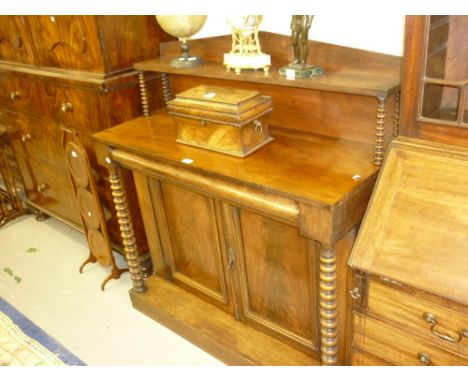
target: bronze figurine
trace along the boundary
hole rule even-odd
[[[280,75],[284,76],[291,79],[296,78],[306,78],[323,74],[323,68],[318,66],[307,65],[307,58],[309,51],[309,41],[308,37],[310,28],[314,17],[314,15],[292,15],[291,22],[291,40],[293,55],[293,60],[289,65],[280,69]]]
[[[314,15],[293,15],[291,21],[291,40],[293,51],[294,58],[292,64],[293,65],[297,65],[303,67],[305,66],[308,53],[309,50],[308,39],[309,30],[313,21]]]

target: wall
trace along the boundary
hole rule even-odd
[[[402,56],[404,28],[404,15],[393,14],[377,17],[371,17],[365,14],[348,16],[343,14],[332,14],[315,15],[309,34],[309,39],[366,50],[374,51],[398,56]],[[265,14],[261,26],[260,30],[290,35],[290,25],[291,15],[281,14]],[[230,34],[230,29],[222,15],[209,15],[203,29],[192,38],[212,37],[211,36]]]

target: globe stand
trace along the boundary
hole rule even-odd
[[[190,68],[198,66],[203,64],[203,60],[200,57],[190,56],[189,51],[189,47],[188,40],[184,38],[185,39],[180,39],[181,45],[181,49],[183,53],[181,57],[174,58],[170,62],[170,66],[177,68]]]

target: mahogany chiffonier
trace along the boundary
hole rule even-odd
[[[204,58],[205,65],[189,69],[175,69],[169,66],[170,58],[180,53],[178,43],[161,43],[162,58],[134,64],[141,72],[162,74],[166,102],[176,94],[201,85],[255,91],[271,98],[273,107],[269,127],[273,140],[244,158],[232,156],[176,142],[177,128],[172,117],[164,108],[94,135],[98,160],[109,168],[111,185],[120,220],[133,286],[130,295],[134,307],[170,328],[227,363],[239,365],[332,365],[345,363],[349,319],[347,259],[379,170],[374,163],[380,161],[386,143],[394,134],[398,112],[394,113],[395,98],[399,90],[399,58],[310,41],[311,62],[325,67],[325,76],[307,80],[290,80],[280,77],[277,69],[288,62],[290,49],[289,37],[261,32],[260,39],[264,51],[272,54],[273,67],[268,74],[246,71],[238,74],[226,72],[222,64],[222,53],[231,50],[230,35],[191,41],[191,52]],[[133,174],[154,268],[154,274],[145,279],[141,271],[125,189],[120,177],[121,170],[130,170]],[[149,102],[153,94],[142,87],[143,103]]]
[[[68,138],[66,128],[77,133],[88,154],[108,224],[108,229],[112,242],[119,248],[123,247],[112,201],[108,187],[107,173],[104,168],[97,165],[90,138],[91,134],[140,115],[138,74],[132,67],[133,62],[159,56],[159,42],[170,39],[156,24],[154,16],[0,16],[0,104],[3,123],[7,128],[12,146],[18,161],[20,175],[24,183],[26,202],[44,214],[52,215],[76,228],[83,230],[83,225],[78,204],[73,193],[64,155],[64,146]],[[161,97],[157,96],[160,83],[154,76],[148,76],[148,85],[155,91],[150,108],[155,109],[161,107]],[[147,245],[143,229],[136,224],[139,249],[144,252]],[[139,214],[137,202],[130,197],[130,202],[136,218]]]
[[[394,141],[383,166],[349,262],[354,274],[354,280],[350,292],[354,300],[352,352],[348,361],[354,365],[468,365],[468,259],[467,255],[468,207],[468,153],[467,149],[468,55],[466,40],[468,25],[468,16],[407,16],[406,24],[405,51],[402,68],[402,110],[400,131],[401,137]]]

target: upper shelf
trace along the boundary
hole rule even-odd
[[[261,70],[244,70],[239,74],[226,70],[222,63],[224,53],[228,53],[231,48],[231,36],[222,36],[190,41],[190,53],[202,57],[206,62],[201,66],[188,69],[172,68],[169,64],[171,58],[181,55],[178,41],[161,44],[161,57],[133,64],[135,69],[143,71],[152,71],[238,81],[269,84],[281,86],[328,91],[369,96],[388,96],[399,90],[400,78],[400,58],[398,57],[312,41],[308,42],[310,46],[308,60],[310,64],[322,66],[325,70],[324,75],[307,79],[287,79],[279,75],[279,68],[288,64],[291,49],[289,37],[266,32],[260,32],[260,40],[263,52],[271,55],[272,65],[270,71],[266,74]]]

